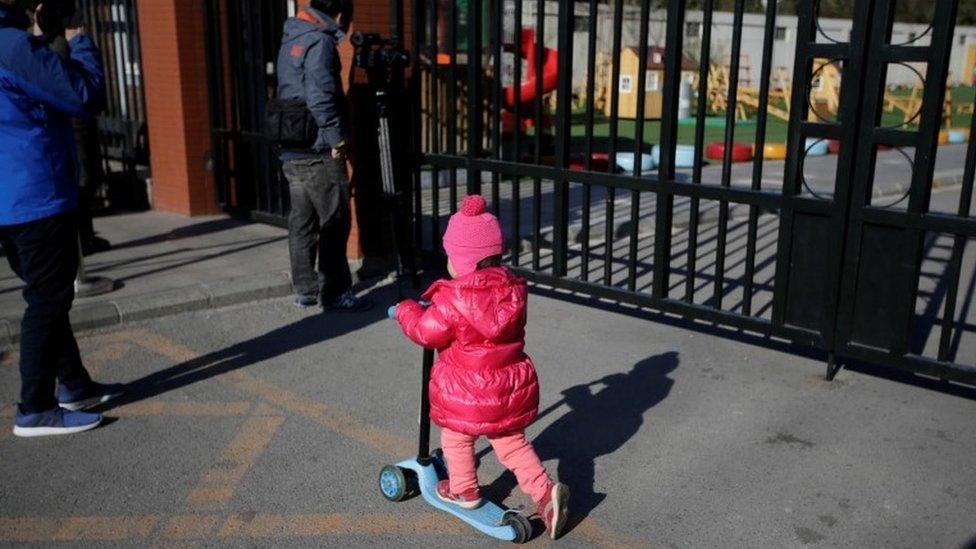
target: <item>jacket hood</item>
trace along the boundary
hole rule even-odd
[[[18,9],[16,7],[0,4],[0,27],[11,27],[23,30],[26,30],[30,25],[30,21],[27,16]]]
[[[488,340],[501,341],[520,336],[525,324],[527,292],[524,279],[516,276],[504,267],[496,267],[476,271],[458,279],[441,281],[428,290],[426,298],[442,292],[448,296],[453,307],[468,323],[474,329]]]
[[[296,16],[286,20],[283,31],[283,37],[284,41],[290,41],[302,35],[314,32],[322,32],[331,35],[338,41],[344,39],[345,33],[334,19],[311,7],[307,7],[300,10]]]

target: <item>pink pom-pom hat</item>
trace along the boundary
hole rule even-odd
[[[470,195],[465,198],[458,212],[451,216],[443,240],[444,248],[459,278],[475,271],[479,262],[486,258],[503,253],[503,237],[501,227],[497,218],[486,210],[486,203],[482,195]]]

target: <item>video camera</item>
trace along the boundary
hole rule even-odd
[[[51,36],[61,34],[70,26],[75,18],[77,12],[75,0],[26,0],[22,2],[22,7],[31,14],[35,13],[38,5],[43,4],[41,11],[36,14],[36,22],[45,35]]]
[[[353,62],[356,67],[371,70],[384,69],[407,68],[411,62],[408,53],[397,46],[394,40],[384,39],[377,33],[365,33],[356,31],[349,39],[356,49]]]

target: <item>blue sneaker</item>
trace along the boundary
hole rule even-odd
[[[297,295],[295,298],[294,303],[295,306],[301,309],[306,309],[317,306],[319,302],[316,297],[312,296]]]
[[[125,392],[123,384],[102,384],[93,382],[83,389],[75,390],[71,390],[59,383],[57,393],[57,398],[60,406],[70,411],[77,411],[93,407],[118,397]]]
[[[30,414],[22,414],[18,406],[13,434],[19,437],[34,437],[70,434],[86,431],[97,427],[102,421],[102,414],[97,414],[65,410],[60,407],[43,412]]]

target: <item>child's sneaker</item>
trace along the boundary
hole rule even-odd
[[[551,488],[549,492],[539,503],[537,513],[545,525],[549,537],[554,540],[558,538],[561,534],[566,522],[568,511],[569,488],[565,484],[559,483],[555,483]]]
[[[437,485],[437,496],[444,502],[456,505],[460,508],[470,510],[481,506],[482,500],[478,489],[473,489],[460,494],[455,494],[450,491],[449,480],[445,479],[439,481]]]

